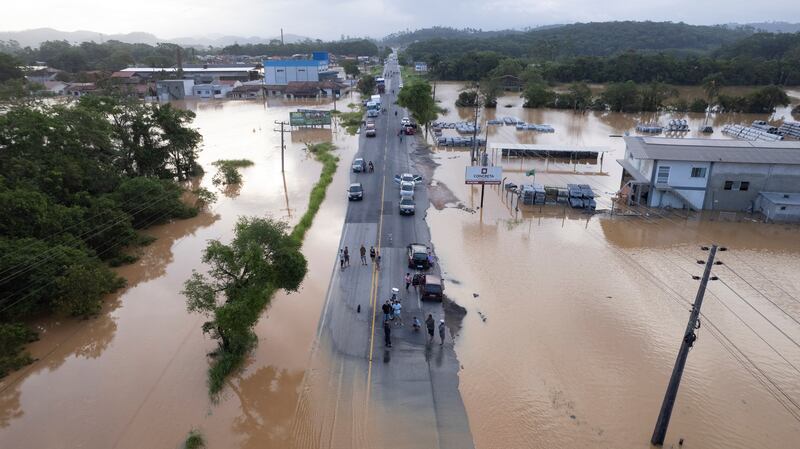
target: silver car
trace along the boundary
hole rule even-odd
[[[400,197],[401,199],[405,198],[414,199],[414,182],[400,182]]]
[[[399,203],[399,213],[402,215],[411,215],[415,214],[415,204],[413,199],[406,197],[402,197]]]

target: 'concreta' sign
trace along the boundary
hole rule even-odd
[[[502,167],[472,166],[467,166],[465,174],[465,184],[501,184],[502,180]]]

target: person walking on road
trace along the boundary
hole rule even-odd
[[[389,300],[387,300],[382,307],[383,315],[384,313],[383,321],[385,322],[391,320],[393,312],[393,309],[391,305]]]
[[[444,319],[440,320],[439,328],[438,328],[441,341],[439,345],[443,345],[445,338],[446,328]]]
[[[373,263],[375,262],[376,252],[376,251],[374,247],[375,246],[371,246],[370,251],[370,257]]]
[[[376,270],[379,271],[380,271],[380,267],[381,257],[380,253],[378,252],[375,259]]]
[[[402,305],[400,301],[396,301],[392,304],[393,314],[394,318],[397,325],[402,326],[402,322],[401,313]]]
[[[349,250],[347,246],[345,246],[343,254],[344,254],[344,258],[345,266],[350,266],[350,263]]]
[[[392,347],[391,342],[391,327],[389,321],[387,320],[388,321],[384,321],[383,325],[385,341],[385,346],[389,348],[391,348]]]
[[[429,342],[432,342],[434,338],[435,322],[431,314],[429,314],[425,322],[426,323],[426,327],[429,335]]]
[[[366,249],[363,244],[362,244],[360,248],[360,252],[361,264],[363,265],[367,265],[366,258]]]
[[[410,273],[406,273],[404,280],[405,282],[405,290],[408,291],[408,289],[412,281],[412,279]]]
[[[340,249],[339,257],[340,259],[340,268],[343,270],[345,267],[345,263],[344,254],[342,249]]]

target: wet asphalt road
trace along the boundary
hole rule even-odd
[[[361,134],[357,156],[374,163],[375,173],[351,173],[351,182],[361,182],[364,187],[364,201],[350,201],[342,234],[340,248],[347,246],[351,255],[349,267],[341,270],[337,259],[319,328],[314,358],[327,360],[323,368],[313,369],[298,409],[311,409],[309,401],[315,401],[307,429],[295,429],[299,447],[336,447],[437,448],[470,449],[473,445],[468,421],[458,388],[458,364],[449,330],[441,346],[437,329],[435,342],[429,344],[423,320],[431,313],[437,322],[445,316],[439,302],[421,302],[413,287],[405,291],[403,277],[408,270],[405,249],[410,242],[430,245],[430,232],[424,220],[428,206],[427,179],[417,186],[415,197],[417,214],[410,216],[399,215],[399,187],[393,180],[395,174],[406,172],[417,174],[409,155],[417,140],[412,136],[397,137],[404,110],[394,104],[400,81],[398,66],[390,61],[385,68],[387,84],[381,103],[388,111],[376,118],[377,136],[368,138]],[[403,326],[392,324],[392,348],[385,347],[380,306],[390,297],[392,286],[401,290]],[[382,257],[380,270],[374,267],[367,253],[367,266],[360,264],[359,249],[363,243],[367,250],[374,245]],[[423,321],[423,330],[415,333],[410,324],[414,315]]]

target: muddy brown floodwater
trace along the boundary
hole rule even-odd
[[[800,384],[796,381],[800,364],[800,278],[800,246],[797,227],[690,219],[672,213],[662,217],[628,218],[603,214],[591,216],[551,207],[513,212],[499,189],[487,188],[485,210],[477,212],[480,190],[463,186],[464,150],[433,149],[435,199],[436,207],[427,212],[433,239],[447,279],[447,294],[468,310],[456,342],[461,364],[460,385],[477,448],[646,448],[697,286],[690,276],[701,271],[695,260],[705,257],[697,246],[715,241],[727,246],[704,306],[703,326],[688,363],[665,445],[701,448],[793,448],[800,439]],[[223,192],[211,210],[195,218],[154,227],[146,232],[158,237],[137,263],[119,269],[130,285],[108,299],[99,317],[82,323],[70,320],[38,322],[42,338],[28,348],[38,361],[0,381],[0,448],[133,448],[178,447],[192,427],[200,429],[212,448],[284,448],[297,439],[315,439],[296,424],[315,417],[314,402],[298,408],[298,397],[309,368],[309,359],[343,223],[349,163],[358,141],[340,131],[308,130],[287,135],[286,177],[281,177],[279,141],[273,122],[287,119],[289,109],[314,105],[209,100],[181,105],[197,112],[196,124],[205,138],[200,161],[209,172],[201,183],[211,189],[212,161],[223,158],[249,158],[256,164],[243,170],[243,186]],[[200,254],[209,239],[229,240],[239,215],[270,215],[295,223],[307,207],[308,193],[321,168],[302,151],[304,142],[329,139],[339,145],[342,164],[302,249],[309,261],[309,273],[299,293],[277,294],[256,328],[259,344],[242,371],[230,379],[217,405],[209,402],[206,384],[207,354],[215,345],[199,331],[203,317],[187,313],[180,288],[193,269],[202,269]],[[601,194],[599,208],[610,208],[610,195],[619,188],[621,139],[608,136],[631,130],[637,120],[653,121],[653,116],[521,109],[522,100],[509,94],[488,117],[510,115],[557,128],[554,134],[521,133],[504,126],[489,129],[489,140],[607,147],[603,168],[593,161],[502,160],[509,180],[522,184],[525,170],[537,168],[536,181],[551,185],[585,182]],[[437,96],[450,111],[442,120],[468,120],[472,112],[452,106],[461,85],[446,82],[437,86]],[[768,117],[738,114],[712,117],[718,139],[720,124]],[[695,130],[704,117],[690,115],[690,127]],[[789,116],[785,107],[776,118]]]
[[[676,447],[713,448],[796,448],[800,433],[800,345],[800,243],[798,227],[744,222],[724,222],[713,216],[702,220],[671,213],[658,217],[632,218],[599,214],[592,216],[553,206],[524,208],[515,214],[499,188],[487,188],[483,213],[477,212],[481,189],[463,185],[463,168],[469,161],[468,150],[433,149],[435,184],[445,184],[458,200],[427,211],[433,239],[447,282],[447,295],[468,310],[455,347],[462,366],[460,385],[477,448],[647,448],[698,284],[690,276],[703,274],[696,261],[707,256],[698,246],[717,242],[730,249],[717,255],[726,264],[713,269],[720,280],[712,282],[705,301],[699,338],[689,357],[664,447]],[[557,129],[554,134],[525,133],[521,140],[513,127],[490,127],[489,141],[515,141],[608,147],[601,176],[596,163],[546,170],[544,161],[506,161],[503,174],[516,183],[530,182],[523,170],[537,168],[536,182],[562,186],[569,182],[589,183],[603,196],[598,207],[610,206],[610,196],[620,185],[619,169],[614,161],[624,149],[621,141],[607,136],[630,130],[636,115],[591,113],[576,116],[569,112],[520,109],[521,100],[509,95],[498,103],[518,105],[514,108],[497,108],[496,116],[513,115],[535,123],[549,123]],[[472,112],[452,107],[459,86],[439,84],[436,95],[450,111],[444,121],[466,120]],[[714,123],[747,122],[765,115],[714,116]],[[693,130],[701,118],[690,117]]]
[[[247,158],[256,164],[241,170],[244,181],[239,189],[222,192],[212,210],[190,219],[154,227],[145,232],[159,238],[143,251],[138,263],[118,269],[129,281],[129,287],[109,298],[100,316],[82,323],[71,320],[40,322],[41,339],[28,348],[38,361],[0,382],[0,448],[136,448],[179,447],[190,428],[200,428],[212,447],[285,448],[288,426],[293,417],[299,389],[327,287],[346,205],[344,193],[348,180],[348,165],[358,141],[339,130],[306,130],[287,135],[286,177],[280,176],[280,134],[273,131],[275,120],[287,120],[289,109],[316,106],[312,103],[278,104],[243,101],[214,101],[181,104],[197,113],[194,124],[205,137],[199,161],[208,172],[201,183],[212,190],[213,161],[218,159]],[[320,174],[321,165],[305,155],[303,142],[333,139],[344,162],[329,189],[329,194],[302,246],[309,263],[309,273],[299,293],[288,295],[278,293],[256,328],[260,343],[243,370],[230,381],[217,406],[209,402],[206,383],[207,354],[215,345],[201,333],[202,316],[186,313],[185,300],[179,292],[192,269],[202,269],[201,252],[209,239],[229,240],[238,215],[273,216],[294,224],[307,208],[309,190]]]

